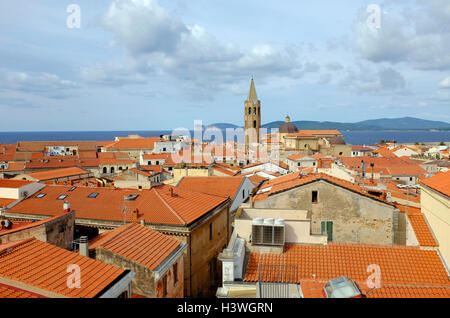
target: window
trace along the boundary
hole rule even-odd
[[[313,162],[313,166],[316,166],[316,162]]]
[[[105,166],[103,169],[103,173],[106,174],[107,173],[107,169]]]
[[[36,198],[42,198],[47,194],[43,193],[41,193],[37,195]]]
[[[242,198],[245,199],[245,190],[243,190],[242,193]]]
[[[178,281],[178,263],[175,263],[173,266],[173,270],[174,282],[174,286]]]
[[[78,187],[74,186],[72,187],[67,191],[70,192],[74,191],[74,190]]]
[[[209,239],[212,240],[213,238],[213,223],[211,222],[209,226]]]
[[[253,112],[254,116],[255,115],[257,114],[256,107],[254,107]]]
[[[256,119],[253,123],[254,128],[257,128],[257,122]]]
[[[301,166],[301,163],[299,161],[298,166]]]
[[[61,195],[56,199],[59,200],[63,200],[68,197],[67,196],[67,195]]]
[[[87,197],[91,198],[95,198],[100,194],[95,192],[88,195],[90,196]]]
[[[332,242],[333,238],[333,222],[331,221],[322,221],[321,224],[321,229],[322,235],[327,235],[327,238],[328,242]]]
[[[148,163],[148,165],[152,165],[151,161],[148,161],[147,165]]]
[[[156,161],[156,165],[159,165],[159,161]]]
[[[413,181],[413,179],[414,178],[410,177],[410,181]]]
[[[318,203],[318,191],[312,191],[312,203]]]

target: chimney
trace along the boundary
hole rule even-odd
[[[66,200],[63,205],[63,208],[64,212],[69,213],[71,211],[70,204],[68,200]]]
[[[87,257],[89,257],[88,238],[87,236],[81,236],[79,240],[79,251],[80,255]]]
[[[140,222],[141,225],[144,226],[145,226],[145,219],[141,219]]]
[[[173,188],[171,187],[169,188],[170,196],[173,197],[174,196],[173,193]]]

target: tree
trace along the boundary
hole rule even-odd
[[[445,146],[445,144],[446,143],[442,142],[438,145],[443,146]]]
[[[385,144],[385,140],[380,140],[380,145],[381,145]]]

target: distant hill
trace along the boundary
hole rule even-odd
[[[327,121],[323,122],[313,121],[292,121],[299,129],[306,130],[326,130],[330,129],[347,130],[428,130],[432,129],[441,130],[450,130],[450,123],[439,121],[434,121],[426,120],[410,117],[406,117],[402,118],[392,118],[394,119],[385,118],[369,120],[353,123],[349,123],[331,122]],[[277,128],[284,122],[282,121],[275,121],[262,125],[262,128],[272,129]],[[231,128],[237,128],[238,126],[232,124],[222,123],[214,124],[207,127],[213,126],[220,129]]]

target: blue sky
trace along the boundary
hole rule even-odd
[[[99,0],[93,1],[65,0],[3,0],[0,4],[0,110],[4,119],[0,121],[0,131],[67,130],[155,130],[182,127],[192,128],[194,120],[201,120],[205,123],[227,122],[242,125],[244,103],[252,75],[262,104],[263,123],[283,119],[287,113],[294,120],[309,120],[354,122],[373,118],[413,116],[425,119],[450,121],[450,4],[449,0],[323,1],[183,0]],[[81,28],[67,28],[67,6],[77,3],[81,10]],[[380,29],[369,28],[366,22],[369,15],[366,10],[368,4],[377,4],[381,9]]]

